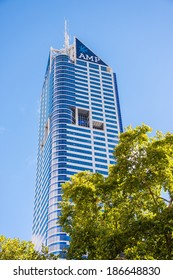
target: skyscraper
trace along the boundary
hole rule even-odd
[[[98,172],[106,176],[108,175],[108,166],[114,163],[112,152],[118,141],[118,135],[122,130],[122,125],[117,85],[116,76],[108,65],[78,39],[74,38],[74,43],[70,46],[67,32],[65,32],[65,48],[58,50],[51,47],[42,91],[41,100],[38,153],[36,182],[33,227],[33,241],[37,250],[41,249],[42,244],[49,246],[49,253],[60,254],[63,248],[68,246],[69,242],[68,236],[57,223],[57,217],[60,213],[61,189],[61,184],[69,179],[71,175],[84,170],[89,170],[92,172]]]

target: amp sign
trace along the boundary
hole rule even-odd
[[[87,62],[91,62],[103,65],[107,65],[97,56],[81,42],[76,38],[76,57],[77,59],[81,59],[87,61]]]

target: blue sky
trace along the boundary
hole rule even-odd
[[[173,40],[173,0],[109,0],[105,1],[95,0],[63,0],[0,0],[0,37],[1,41],[0,48],[0,199],[0,233],[10,237],[17,237],[28,240],[31,238],[31,234],[36,166],[40,96],[50,47],[62,48],[64,39],[64,20],[68,18],[71,43],[75,35],[104,61],[112,67],[117,75],[123,122],[124,127],[130,125],[134,126],[139,125],[143,122],[153,127],[154,131],[159,130],[165,132],[169,131],[173,132]]]

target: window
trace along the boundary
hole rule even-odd
[[[93,75],[93,73],[96,74],[94,73],[99,74],[99,71],[91,69],[89,69],[90,73],[90,75]],[[98,76],[99,78],[99,75]]]
[[[103,130],[104,128],[103,122],[95,121],[93,121],[93,129],[96,129]]]
[[[71,124],[80,125],[78,126],[88,127],[90,126],[89,123],[90,122],[89,111],[84,109],[80,108],[71,107]],[[84,107],[86,107],[85,105]]]
[[[89,111],[87,110],[82,109],[78,109],[78,125],[81,126],[89,127]]]
[[[92,132],[96,135],[100,135],[105,137],[105,133],[103,132],[97,131]]]
[[[107,67],[103,66],[101,66],[101,70],[103,71],[107,71]]]
[[[103,112],[102,108],[92,107],[92,110],[96,111]]]
[[[103,117],[103,113],[94,112],[93,110],[92,114],[94,118],[95,114],[97,116]]]
[[[103,118],[98,117],[94,116],[93,117],[94,120],[103,121]]]
[[[106,158],[108,156],[105,154],[95,152],[95,154],[94,152],[95,156],[97,156]],[[94,159],[97,161],[99,159]]]
[[[67,149],[67,151],[71,151],[77,153],[83,154],[92,155],[92,152],[88,150],[84,149],[78,149],[75,147],[76,148],[72,148],[68,146]],[[84,147],[81,147],[81,144],[80,147],[82,148]]]
[[[111,79],[111,74],[110,74],[103,72],[102,73],[103,77],[106,78],[104,76],[110,77]],[[107,70],[107,72],[108,72],[108,71]]]
[[[77,60],[76,63],[80,65],[85,66],[87,65],[87,63],[80,60]]]
[[[79,71],[77,70],[80,69],[86,71],[86,67],[82,67],[77,65],[75,66],[75,70]]]
[[[83,165],[91,166],[92,168],[92,162],[83,161],[71,159],[67,159],[67,162],[72,163]],[[68,166],[69,168],[69,165]],[[76,168],[76,167],[75,166],[75,168]]]
[[[107,168],[109,167],[106,165],[98,164],[94,165],[98,168],[108,169]]]
[[[70,137],[70,136],[67,136],[67,138],[68,140],[71,140],[75,142],[85,142],[85,143],[88,143],[91,144],[91,141],[87,139],[84,139],[80,137],[80,138],[76,138],[76,137]],[[82,136],[83,137],[83,136]]]
[[[67,125],[67,127],[70,131],[71,130],[84,133],[90,133],[89,129],[85,128],[85,129],[82,128],[69,125]]]
[[[100,69],[98,68],[100,67],[96,64],[93,64],[89,63],[90,68]]]

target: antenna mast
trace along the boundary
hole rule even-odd
[[[65,20],[65,34],[64,38],[65,42],[65,53],[68,54],[69,52],[69,35],[67,29],[67,20]]]

